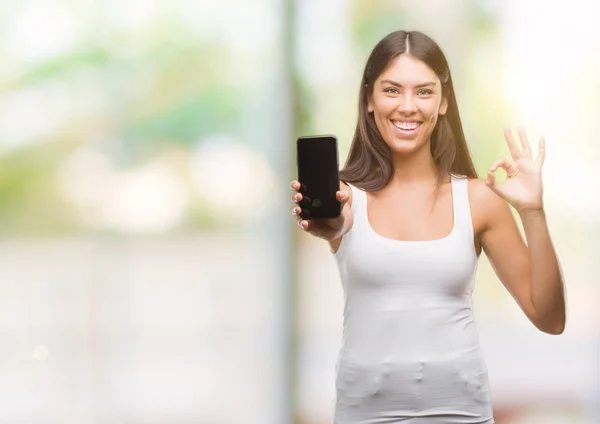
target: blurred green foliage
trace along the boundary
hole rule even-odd
[[[243,69],[239,69],[240,81],[230,81],[226,71],[236,59],[221,38],[196,39],[182,29],[172,17],[167,16],[154,27],[143,34],[129,34],[105,28],[94,37],[94,31],[87,32],[87,39],[62,55],[24,68],[23,72],[2,83],[4,93],[18,93],[23,90],[33,90],[53,82],[60,82],[66,89],[76,91],[88,84],[100,91],[108,104],[94,116],[73,116],[53,133],[45,134],[32,142],[0,151],[0,236],[80,234],[94,231],[82,221],[76,207],[65,199],[57,186],[57,175],[62,164],[78,148],[91,144],[110,155],[118,169],[133,167],[175,149],[191,158],[199,143],[215,134],[239,134],[247,105],[239,100],[245,85],[257,82],[245,82]],[[465,46],[468,62],[460,67],[465,72],[454,77],[462,83],[459,100],[467,134],[479,173],[483,171],[502,152],[501,119],[507,114],[503,96],[494,83],[502,74],[498,67],[485,67],[485,54],[498,45],[494,17],[477,2],[472,2],[468,15],[469,44]],[[379,1],[353,1],[351,11],[351,43],[356,57],[365,59],[374,44],[388,32],[409,26],[411,22],[410,10],[394,2]],[[292,69],[294,131],[296,135],[314,133],[318,127],[315,121],[315,105],[321,101],[323,94],[310,85],[296,69]],[[185,220],[178,229],[192,231],[211,228],[217,221],[215,210],[188,186],[192,199]],[[351,132],[355,124],[344,113],[335,116]],[[189,172],[179,172],[184,184],[191,185]],[[18,9],[4,11],[5,22]],[[362,66],[365,61],[359,60],[357,66]]]

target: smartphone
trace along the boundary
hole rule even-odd
[[[300,191],[303,199],[298,203],[302,210],[300,217],[305,220],[340,217],[341,206],[336,197],[336,193],[340,188],[339,177],[337,137],[329,135],[322,136],[302,136],[297,139],[297,164],[298,180],[301,186]]]

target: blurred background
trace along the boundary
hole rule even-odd
[[[298,135],[335,134],[340,142],[340,163],[344,162],[355,125],[360,75],[368,54],[378,40],[396,29],[421,29],[440,43],[450,62],[466,133],[480,174],[496,159],[508,154],[501,131],[504,124],[525,124],[532,141],[546,135],[545,196],[548,219],[568,285],[568,326],[560,337],[542,334],[529,323],[481,255],[474,308],[489,369],[497,424],[600,424],[600,255],[600,137],[596,128],[600,114],[600,40],[594,1],[574,0],[566,3],[529,0],[325,0],[128,0],[25,0],[0,3],[0,338],[0,424],[192,424],[330,424],[334,393],[334,370],[341,334],[343,297],[335,263],[325,243],[300,232],[290,214],[288,181],[295,176],[295,140]]]

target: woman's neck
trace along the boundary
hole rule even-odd
[[[396,155],[394,158],[394,176],[391,182],[398,185],[421,183],[428,184],[437,184],[438,180],[438,169],[431,155],[429,145],[410,155]]]

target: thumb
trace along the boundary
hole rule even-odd
[[[496,179],[494,173],[490,170],[488,170],[487,177],[485,181],[486,185],[491,188],[495,187],[496,185]]]
[[[486,178],[485,182],[486,186],[496,193],[502,197],[502,186],[497,183],[494,172],[492,170],[488,170],[487,178]]]
[[[336,197],[342,208],[343,208],[346,203],[348,203],[348,200],[350,200],[350,193],[349,193],[345,190],[339,190],[336,194],[335,198]]]
[[[516,203],[508,197],[505,192],[505,188],[503,184],[497,184],[493,171],[489,170],[488,175],[485,181],[486,185],[497,195],[501,198],[505,200],[514,207]]]
[[[351,191],[349,190],[342,189],[337,192],[336,195],[337,200],[340,202],[342,208],[344,207],[346,203],[350,200],[351,195]]]

